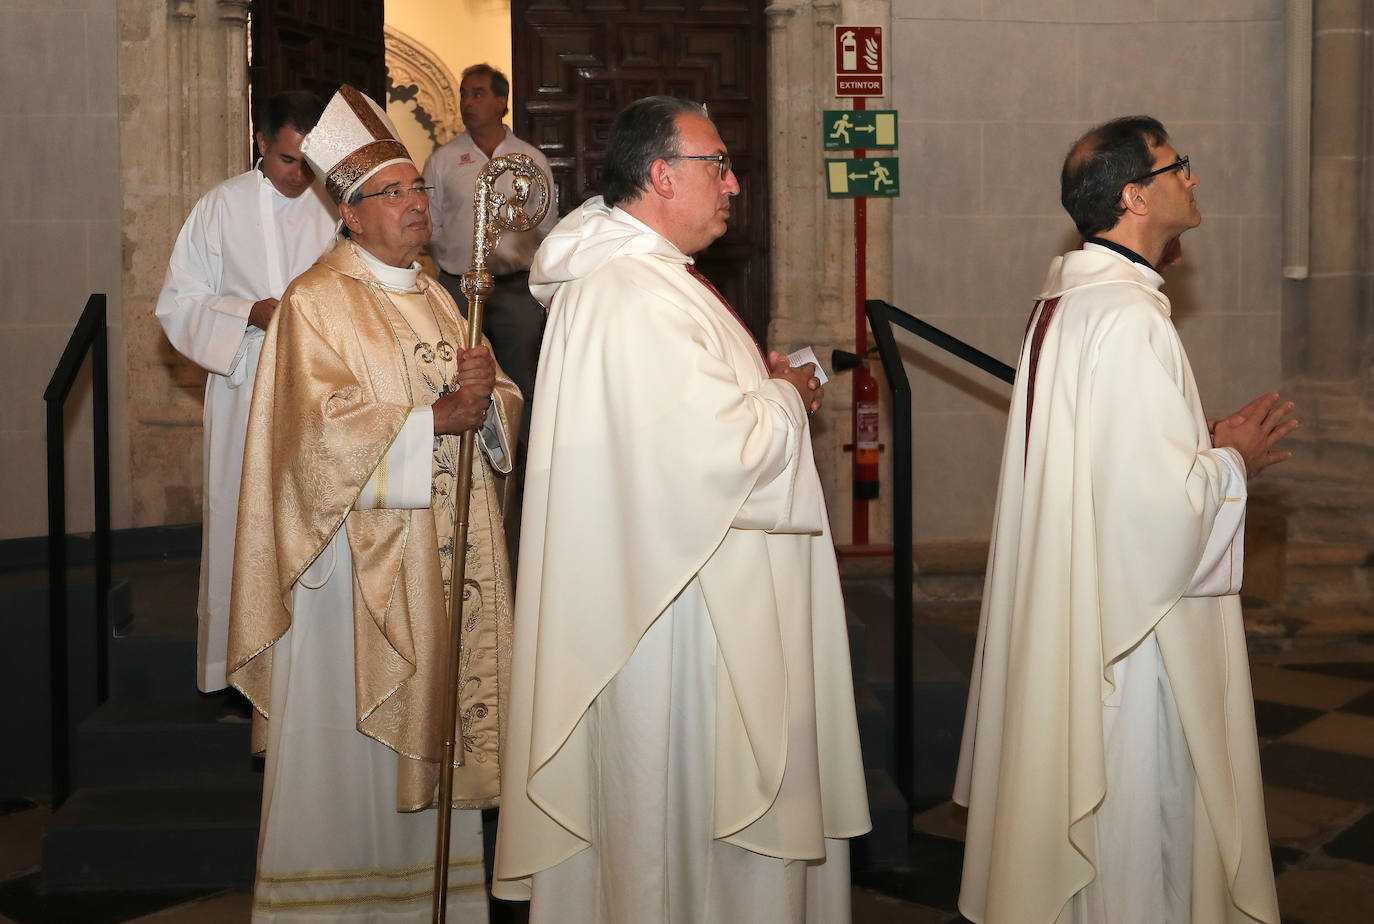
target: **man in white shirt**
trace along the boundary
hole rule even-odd
[[[553,185],[548,161],[538,149],[516,137],[501,121],[509,110],[509,82],[502,72],[483,62],[463,71],[460,87],[460,108],[465,131],[432,153],[425,164],[423,174],[426,185],[434,187],[429,206],[434,228],[430,248],[442,284],[450,291],[466,318],[467,304],[460,287],[461,275],[471,268],[474,222],[473,209],[475,181],[489,160],[505,154],[522,153],[531,157]],[[529,269],[536,249],[558,220],[557,210],[551,206],[541,224],[526,232],[504,232],[496,248],[487,257],[487,269],[493,275],[494,289],[486,298],[483,329],[491,343],[497,364],[516,382],[525,401],[516,456],[516,483],[522,486],[532,398],[545,319],[545,309],[531,296],[528,286]],[[520,496],[518,492],[511,496],[507,511],[507,533],[511,540],[512,560],[518,536]],[[498,189],[510,196],[512,190],[510,173],[498,183]]]
[[[194,207],[175,243],[155,312],[173,348],[208,372],[204,410],[204,482],[197,683],[203,693],[226,688],[225,665],[233,555],[245,432],[263,334],[284,290],[294,277],[312,265],[333,239],[337,214],[301,153],[301,140],[315,125],[325,105],[314,93],[294,90],[271,97],[261,109],[256,139],[260,160],[253,169],[214,186]]]
[[[1247,480],[1290,454],[1272,448],[1297,425],[1276,393],[1264,394],[1238,413],[1209,425],[1157,271],[1180,235],[1202,222],[1194,193],[1200,179],[1157,120],[1139,115],[1099,125],[1074,144],[1062,168],[1060,198],[1087,243],[1053,261],[1026,331],[1011,405],[955,797],[970,808],[959,910],[977,924],[1211,924],[1279,920],[1266,830],[1254,713],[1239,596]]]

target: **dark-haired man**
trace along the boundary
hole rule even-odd
[[[423,167],[425,182],[434,189],[429,203],[434,229],[430,250],[439,271],[439,278],[466,316],[467,302],[461,291],[461,276],[472,267],[475,183],[489,159],[514,152],[529,155],[552,184],[552,174],[543,152],[515,136],[501,121],[509,111],[509,81],[501,71],[484,62],[463,70],[459,95],[464,132],[433,152]],[[536,249],[558,220],[557,209],[551,206],[540,224],[527,232],[503,232],[496,248],[487,256],[487,267],[493,278],[494,290],[487,296],[483,325],[498,364],[516,382],[526,402],[517,451],[515,480],[522,481],[533,389],[545,319],[545,309],[529,294],[528,271]],[[519,493],[512,495],[507,520],[512,542],[518,541]],[[496,188],[510,196],[512,174],[505,174]]]
[[[531,289],[551,310],[531,428],[512,681],[494,895],[532,899],[531,922],[540,922],[848,921],[848,841],[869,828],[839,581],[819,479],[812,459],[808,416],[823,399],[812,365],[794,368],[774,352],[766,357],[732,309],[694,268],[692,258],[724,233],[738,186],[725,145],[701,106],[671,97],[645,97],[626,108],[611,127],[602,192],[566,217],[542,244],[531,271]]]
[[[208,372],[204,405],[203,533],[199,600],[198,685],[203,692],[222,690],[227,686],[225,665],[234,543],[245,432],[263,334],[287,284],[314,262],[333,238],[336,215],[301,153],[301,141],[319,119],[325,103],[313,93],[292,90],[269,98],[259,114],[256,142],[260,158],[255,168],[218,184],[200,199],[183,225],[173,250],[155,312],[173,348]]]
[[[1239,591],[1247,479],[1289,455],[1272,447],[1298,425],[1276,393],[1262,396],[1236,414],[1209,426],[1157,272],[1172,242],[1202,221],[1193,192],[1200,180],[1157,120],[1143,116],[1113,120],[1089,131],[1068,152],[1061,175],[1061,200],[1087,243],[1053,262],[1028,324],[1013,395],[955,798],[969,809],[960,911],[979,924],[1158,924],[1279,920],[1267,836]]]

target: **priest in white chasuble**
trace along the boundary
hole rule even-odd
[[[812,366],[791,368],[785,357],[766,356],[730,306],[695,269],[692,257],[724,233],[737,183],[725,146],[701,106],[670,97],[647,97],[617,115],[608,145],[603,192],[564,218],[539,248],[531,272],[532,292],[551,308],[536,381],[522,524],[510,730],[504,751],[502,803],[493,894],[531,900],[531,924],[843,923],[849,920],[848,842],[870,828],[858,738],[843,604],[822,491],[811,452],[808,416],[823,400]]]
[[[350,86],[338,91],[301,148],[338,204],[344,232],[333,248],[289,287],[267,332],[249,421],[239,520],[229,652],[229,678],[256,706],[255,747],[266,750],[266,771],[253,920],[266,922],[430,920],[436,821],[433,805],[441,767],[450,594],[463,594],[460,735],[463,760],[455,775],[449,895],[450,920],[486,921],[479,809],[496,805],[509,670],[510,588],[495,474],[509,471],[520,393],[496,366],[486,345],[466,351],[467,326],[444,287],[421,272],[414,258],[430,236],[426,187],[383,111]],[[476,427],[481,433],[473,464],[468,548],[455,550],[455,485],[460,433]],[[466,556],[464,587],[451,587],[454,555]]]
[[[1087,243],[1054,260],[1027,327],[1013,393],[955,796],[969,811],[960,910],[978,924],[1210,924],[1279,921],[1264,813],[1254,713],[1239,595],[1247,479],[1289,455],[1271,448],[1297,425],[1276,393],[1262,396],[1229,418],[1209,424],[1156,268],[1170,243],[1202,221],[1193,193],[1200,180],[1156,119],[1129,116],[1094,128],[1071,148],[1062,171],[1062,201]]]
[[[288,284],[332,245],[337,217],[335,208],[300,152],[301,141],[319,119],[325,101],[306,91],[289,91],[269,98],[260,111],[256,139],[260,159],[253,169],[218,184],[198,201],[178,234],[155,312],[173,348],[208,372],[204,406],[204,483],[200,585],[197,684],[204,693],[226,688],[226,655],[235,533],[245,435],[257,365],[268,322]]]

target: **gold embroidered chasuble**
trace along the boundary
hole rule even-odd
[[[238,525],[229,644],[229,678],[255,705],[254,750],[263,750],[270,719],[273,645],[291,627],[294,586],[340,528],[345,529],[353,567],[356,714],[358,731],[393,748],[398,758],[397,811],[423,810],[435,800],[438,777],[455,523],[454,496],[459,436],[435,437],[430,505],[420,509],[353,509],[365,485],[384,495],[385,459],[412,409],[433,404],[454,367],[426,362],[420,338],[398,308],[399,293],[388,291],[367,268],[355,244],[343,239],[288,287],[266,336],[249,419]],[[481,450],[474,454],[464,592],[460,714],[463,765],[455,770],[454,808],[495,806],[499,792],[499,743],[504,732],[510,660],[511,594],[496,474]],[[467,339],[467,324],[442,286],[422,272],[417,283],[446,341],[460,349]],[[513,445],[521,408],[520,391],[498,368],[494,400],[504,447]]]

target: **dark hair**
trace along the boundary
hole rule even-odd
[[[315,127],[325,107],[325,102],[317,95],[308,91],[296,90],[275,94],[263,104],[259,113],[258,128],[269,147],[273,144],[282,128],[289,124],[302,134],[308,133]]]
[[[508,78],[499,70],[486,63],[479,63],[464,69],[461,74],[460,82],[473,75],[486,75],[490,77],[489,85],[492,93],[497,97],[508,98],[510,87]]]
[[[676,121],[681,114],[706,115],[705,107],[689,100],[668,96],[649,96],[633,102],[618,114],[611,128],[601,184],[601,189],[606,205],[612,207],[622,203],[636,201],[650,182],[650,168],[655,160],[677,156],[681,150]]]
[[[1071,147],[1061,170],[1061,202],[1083,237],[1090,237],[1113,228],[1126,209],[1120,204],[1120,193],[1125,186],[1153,169],[1152,149],[1168,143],[1168,134],[1158,120],[1148,116],[1132,116],[1115,119],[1090,130]],[[1143,187],[1153,182],[1151,178],[1139,182]]]

